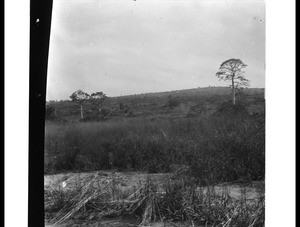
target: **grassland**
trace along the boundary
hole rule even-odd
[[[225,103],[230,102],[231,98],[231,90],[227,87],[207,87],[205,88],[199,88],[166,92],[153,93],[113,97],[108,97],[101,105],[101,112],[98,107],[88,102],[82,103],[65,100],[57,101],[50,101],[46,104],[48,108],[52,108],[53,112],[46,119],[64,122],[80,121],[80,105],[83,106],[84,121],[93,121],[114,120],[126,118],[159,118],[182,117],[188,117],[211,114],[216,111],[219,107]],[[237,95],[237,102],[242,105],[251,113],[264,113],[264,89],[255,88],[241,90]]]
[[[211,87],[161,93],[146,94],[118,97],[109,97],[101,104],[101,111],[90,103],[81,104],[69,101],[49,102],[46,107],[52,107],[52,114],[48,115],[45,131],[45,174],[53,174],[71,172],[87,172],[104,170],[113,171],[137,171],[151,174],[156,173],[173,173],[178,169],[185,168],[185,179],[192,179],[192,185],[177,183],[165,187],[165,192],[170,192],[156,198],[154,191],[144,193],[141,198],[148,198],[147,201],[157,201],[159,207],[165,210],[164,217],[170,220],[176,219],[183,221],[191,220],[202,224],[201,217],[205,216],[206,222],[213,226],[261,226],[264,218],[264,207],[261,200],[251,204],[241,202],[239,210],[234,209],[240,200],[232,200],[226,204],[223,197],[199,194],[195,188],[226,182],[241,182],[264,181],[265,171],[265,133],[264,94],[262,89],[247,89],[238,94],[237,105],[233,106],[230,100],[230,89]],[[186,203],[186,194],[196,195],[192,204]],[[147,209],[147,202],[142,209],[140,216],[142,221]],[[84,105],[84,119],[80,119],[80,105]],[[171,215],[169,209],[178,209],[176,214]],[[142,187],[148,187],[153,184],[149,182]],[[218,205],[212,207],[212,199]],[[182,202],[173,204],[174,199]],[[186,209],[193,209],[189,215]],[[159,215],[156,210],[151,213]]]

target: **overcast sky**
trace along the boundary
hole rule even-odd
[[[53,0],[53,7],[48,68],[47,93],[47,100],[53,100],[68,99],[72,92],[79,89],[89,93],[101,91],[110,96],[114,96],[152,92],[165,91],[210,86],[224,86],[229,84],[219,81],[215,75],[221,63],[231,58],[238,58],[248,65],[245,69],[245,77],[249,79],[251,87],[265,87],[265,2],[257,0],[240,2],[230,1],[185,1],[121,0],[117,1],[85,0]]]

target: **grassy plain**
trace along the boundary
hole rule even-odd
[[[226,200],[221,196],[199,194],[196,188],[209,186],[227,182],[240,182],[264,181],[265,171],[265,114],[264,91],[260,89],[246,89],[239,93],[236,107],[231,104],[230,88],[210,87],[169,92],[117,97],[108,97],[101,105],[101,110],[88,102],[81,104],[69,101],[49,102],[47,108],[51,107],[52,111],[47,118],[45,132],[45,175],[50,174],[99,171],[143,172],[152,175],[156,173],[165,174],[173,174],[181,169],[185,169],[183,180],[167,184],[164,188],[165,194],[158,196],[156,187],[148,189],[154,183],[150,180],[142,186],[145,190],[138,199],[142,201],[139,206],[140,212],[131,211],[138,216],[141,222],[150,221],[161,215],[167,220],[190,221],[201,224],[205,223],[209,226],[262,226],[264,218],[264,200],[258,200],[252,204],[241,200]],[[64,197],[64,202],[62,208],[77,196],[70,192],[66,193],[58,189],[58,194],[52,194],[52,198],[56,201],[57,195]],[[80,105],[83,105],[85,118],[80,120]],[[119,208],[109,205],[112,211],[126,209],[119,204]],[[164,212],[149,210],[151,206],[162,208]],[[193,202],[187,201],[187,195],[195,195]],[[77,191],[83,194],[83,188],[75,187]],[[107,197],[106,202],[112,199]],[[87,201],[93,201],[94,197]]]

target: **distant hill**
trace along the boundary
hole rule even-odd
[[[148,97],[159,96],[159,97],[171,95],[180,95],[178,96],[185,95],[226,95],[231,94],[231,88],[229,87],[215,86],[211,86],[209,87],[201,87],[189,89],[176,90],[170,91],[161,92],[147,93],[128,95],[113,97],[112,98],[122,98],[135,96],[144,97]],[[245,88],[244,87],[243,92],[247,94],[263,94],[264,92],[264,88]]]
[[[231,89],[228,87],[206,87],[202,88],[198,88],[161,92],[130,95],[114,97],[107,97],[106,99],[100,107],[94,105],[87,101],[83,104],[83,109],[85,120],[107,120],[117,118],[151,117],[153,118],[162,117],[188,117],[197,116],[214,112],[218,106],[223,103],[231,101]],[[64,121],[72,121],[80,120],[80,104],[72,101],[65,100],[56,102],[52,101],[47,103],[46,107],[48,112],[47,119],[60,119]],[[243,104],[247,108],[249,112],[260,113],[264,113],[265,104],[264,95],[264,88],[245,88],[237,94],[237,103]]]

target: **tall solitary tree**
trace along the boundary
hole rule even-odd
[[[235,98],[236,94],[236,90],[242,87],[243,87],[249,86],[249,80],[244,77],[244,72],[243,70],[247,65],[243,63],[240,59],[233,59],[233,58],[223,62],[220,66],[219,70],[216,74],[216,76],[220,79],[218,80],[230,81],[231,83],[230,88],[231,86],[232,92],[232,100],[234,106],[236,102]]]

